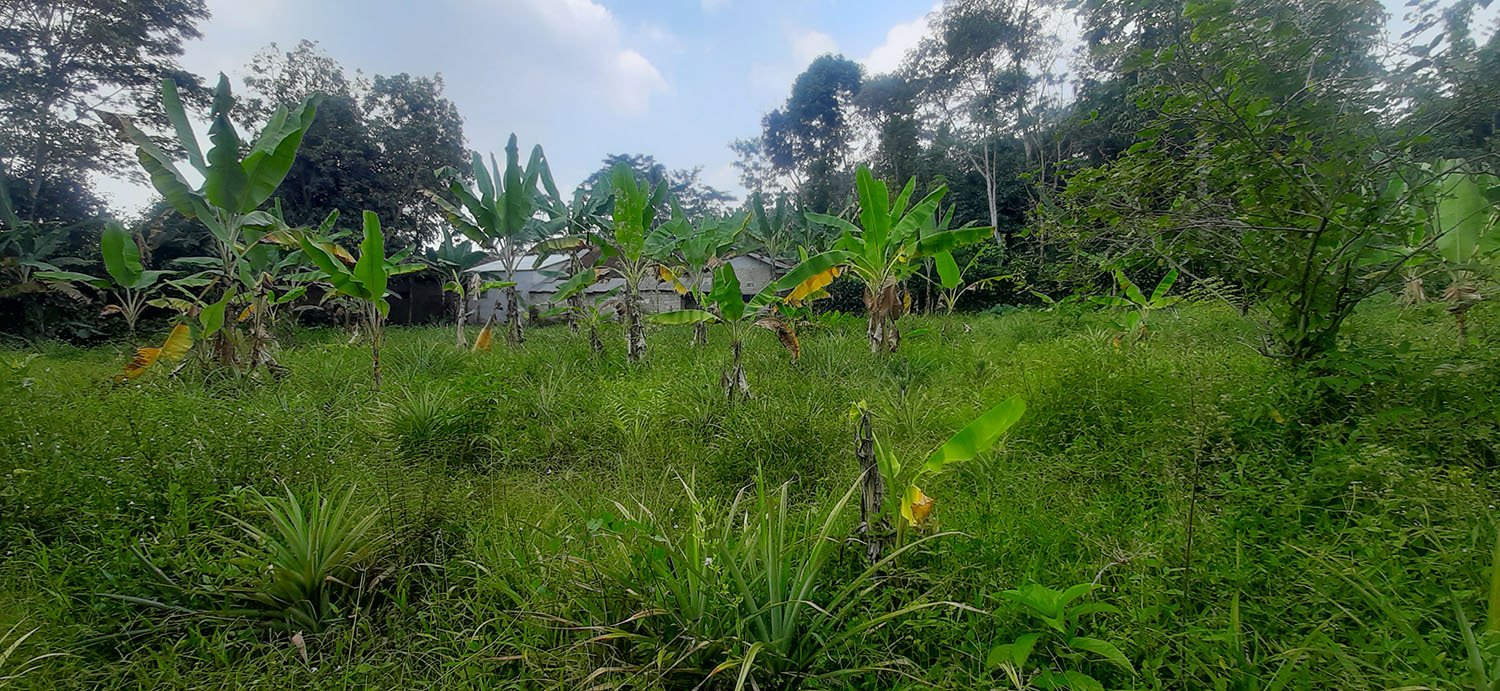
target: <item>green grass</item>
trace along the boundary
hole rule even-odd
[[[937,501],[934,529],[953,532],[899,556],[841,616],[861,634],[816,644],[802,688],[1010,688],[1004,673],[985,667],[986,653],[1035,625],[1000,595],[1031,581],[1058,588],[1099,579],[1091,599],[1120,609],[1088,619],[1086,635],[1115,643],[1135,665],[1135,676],[1107,663],[1063,660],[1117,688],[1465,688],[1468,658],[1453,599],[1482,627],[1494,531],[1500,380],[1500,312],[1484,305],[1471,312],[1471,345],[1460,353],[1441,308],[1370,307],[1354,321],[1349,350],[1323,385],[1256,353],[1254,326],[1217,306],[1193,305],[1154,318],[1148,341],[1114,348],[1107,316],[1077,312],[906,318],[900,355],[870,356],[860,319],[832,316],[802,330],[803,360],[792,364],[769,333],[751,336],[745,362],[755,399],[728,406],[718,380],[729,359],[723,332],[694,349],[688,329],[655,328],[645,366],[625,366],[619,331],[608,332],[604,358],[564,326],[530,330],[525,345],[477,354],[454,351],[448,328],[390,330],[383,392],[370,391],[367,349],[335,331],[299,332],[282,354],[287,379],[246,385],[193,375],[115,386],[108,379],[128,358],[126,344],[82,350],[46,343],[29,363],[20,349],[1,353],[0,432],[0,630],[32,631],[5,664],[59,652],[5,688],[80,688],[695,688],[703,675],[650,673],[661,651],[691,648],[680,630],[700,626],[726,642],[711,659],[743,661],[751,637],[733,633],[755,614],[731,611],[732,593],[702,591],[710,613],[673,610],[672,579],[649,576],[655,533],[679,550],[701,506],[724,508],[760,475],[768,488],[789,484],[790,559],[816,547],[829,553],[820,579],[838,585],[865,571],[849,511],[836,522],[832,549],[808,541],[856,478],[850,404],[867,401],[883,438],[907,456],[925,452],[995,401],[1018,394],[1029,412],[998,449],[923,486]],[[261,570],[236,519],[267,527],[254,494],[281,495],[348,488],[392,538],[325,630],[300,637],[253,622],[143,606],[128,599],[156,600],[199,612],[225,607],[200,595],[244,588]],[[675,625],[625,620],[664,608]],[[716,675],[706,688],[733,688],[739,668]],[[190,599],[161,584],[160,574],[193,586]],[[764,689],[792,685],[788,678],[750,675]]]

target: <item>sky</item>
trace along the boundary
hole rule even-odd
[[[702,167],[705,183],[737,193],[743,192],[731,164],[730,140],[758,135],[761,115],[783,103],[796,76],[818,55],[836,52],[861,62],[869,73],[889,72],[920,41],[935,0],[207,0],[213,18],[200,27],[202,38],[188,44],[181,63],[209,80],[222,71],[239,87],[251,56],[272,42],[286,49],[308,38],[350,70],[367,74],[440,74],[463,119],[468,147],[484,152],[501,151],[510,132],[517,133],[523,150],[542,143],[559,185],[568,190],[598,168],[606,153],[645,153],[670,168]],[[99,177],[95,184],[117,214],[132,214],[147,205],[155,194],[144,182]],[[1383,0],[1396,20],[1392,29],[1399,31],[1405,0]]]

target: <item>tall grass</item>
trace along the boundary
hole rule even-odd
[[[456,353],[447,329],[392,329],[385,393],[364,389],[368,356],[337,332],[302,331],[283,353],[290,377],[247,387],[187,379],[108,384],[127,349],[48,346],[0,378],[0,630],[35,631],[10,660],[62,651],[11,685],[21,688],[256,687],[572,688],[590,683],[666,687],[710,687],[775,686],[776,672],[814,688],[1004,688],[984,655],[1033,626],[999,595],[1025,582],[1098,584],[1120,610],[1089,635],[1118,643],[1144,688],[1472,688],[1468,648],[1452,602],[1478,627],[1492,547],[1500,383],[1495,307],[1480,305],[1471,312],[1471,344],[1459,353],[1442,310],[1372,305],[1352,322],[1367,376],[1351,382],[1338,416],[1316,415],[1327,393],[1253,350],[1254,330],[1231,311],[1194,304],[1154,322],[1150,340],[1114,348],[1102,317],[1083,311],[913,319],[901,355],[871,358],[858,319],[830,319],[802,330],[803,359],[791,364],[768,339],[752,340],[744,357],[758,397],[730,409],[719,404],[720,359],[692,346],[689,331],[659,330],[645,365],[628,369],[617,349],[598,356],[565,328],[538,328],[522,347]],[[929,521],[950,535],[904,553],[838,599],[864,572],[841,501],[855,477],[848,406],[866,399],[896,453],[923,453],[993,400],[1021,394],[1030,408],[1005,447],[922,487],[944,501]],[[227,606],[205,594],[262,585],[273,551],[229,518],[242,519],[288,545],[254,493],[281,499],[286,488],[303,498],[315,487],[353,487],[345,526],[380,512],[368,535],[390,536],[379,558],[352,561],[353,574],[318,558],[286,570],[329,586],[329,607],[281,628],[300,628],[307,659],[284,631],[150,610],[99,593],[169,600],[148,562],[192,592],[184,607],[199,612]],[[360,563],[387,575],[359,596]],[[250,549],[226,549],[222,536],[235,536]],[[688,568],[709,556],[716,571]]]

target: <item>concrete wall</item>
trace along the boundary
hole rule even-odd
[[[558,282],[543,275],[540,271],[523,270],[516,273],[515,278],[524,311],[531,306],[546,308],[550,303]],[[741,286],[741,290],[747,299],[757,293],[770,283],[772,274],[770,265],[759,259],[747,256],[738,256],[730,260]],[[684,307],[684,299],[668,286],[652,278],[644,281],[640,288],[643,305],[647,311],[656,312],[676,310]],[[492,289],[477,298],[473,320],[481,324],[492,317],[498,321],[505,318],[504,291]],[[621,283],[619,278],[603,283],[601,289],[606,290]]]

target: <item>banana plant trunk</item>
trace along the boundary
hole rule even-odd
[[[645,355],[646,348],[645,331],[641,309],[640,298],[635,285],[627,284],[627,293],[622,305],[627,344],[627,361],[633,364],[641,361]]]
[[[750,400],[751,392],[742,362],[742,342],[740,336],[736,335],[732,337],[732,361],[730,370],[725,374],[721,382],[725,390],[728,401],[733,404],[736,400]]]
[[[867,335],[871,352],[876,353],[884,352],[895,353],[899,347],[900,335],[896,322],[901,306],[899,283],[888,282],[876,290],[866,289],[864,297],[868,320]]]
[[[1458,272],[1449,286],[1445,289],[1444,298],[1449,304],[1447,311],[1454,316],[1457,333],[1457,347],[1464,348],[1467,344],[1467,313],[1474,305],[1483,300],[1483,296],[1471,280],[1467,272]]]
[[[372,375],[374,391],[380,391],[382,382],[380,352],[382,337],[381,316],[375,305],[371,303],[367,308],[366,316],[370,333],[372,361]]]
[[[861,410],[856,426],[854,444],[856,457],[860,465],[861,477],[860,523],[856,529],[856,534],[860,535],[866,544],[866,556],[872,564],[879,561],[889,529],[884,512],[885,494],[886,490],[875,453],[874,440],[869,410]]]
[[[523,325],[518,292],[514,286],[506,287],[507,337],[508,341],[513,344],[518,344],[524,341]]]
[[[604,350],[604,346],[599,334],[597,323],[590,322],[589,327],[589,340],[592,351],[596,354],[601,354]]]
[[[703,322],[699,322],[694,325],[694,330],[692,342],[694,346],[702,346],[707,344],[708,340],[708,331],[707,324]]]
[[[567,299],[568,308],[567,313],[567,319],[570,330],[575,334],[580,331],[579,316],[583,311],[583,291],[578,291]],[[581,272],[583,268],[580,254],[576,251],[570,254],[570,274],[575,276]],[[597,338],[594,326],[591,324],[591,339]]]

